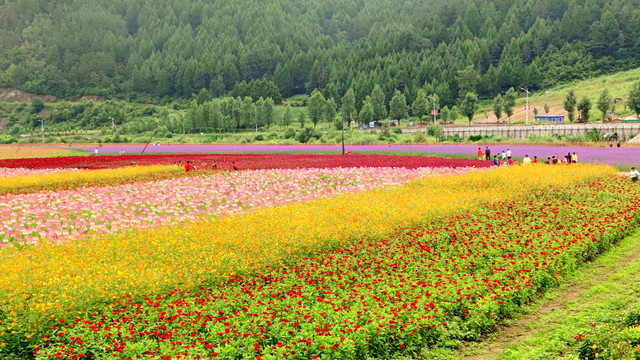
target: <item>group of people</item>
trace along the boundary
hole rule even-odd
[[[183,164],[181,160],[177,160],[179,161],[174,161],[173,166],[182,167],[183,165],[186,172],[193,171],[197,169],[195,164],[192,160],[188,160]],[[204,161],[200,164],[199,168],[202,169],[207,169],[214,170],[218,169],[218,167],[215,161],[215,159],[211,165],[209,165]],[[233,161],[232,164],[232,169],[235,171],[239,170],[239,168],[235,161]]]
[[[578,155],[574,152],[572,153],[568,153],[563,157],[556,155],[547,158],[547,160],[542,164],[551,165],[566,165],[578,163]],[[508,147],[506,150],[493,156],[493,166],[509,166],[515,164],[512,158],[512,152]],[[491,151],[487,146],[484,151],[479,147],[477,153],[478,160],[491,160]],[[523,157],[522,163],[523,165],[538,164],[539,162],[537,156],[530,158],[528,154]]]

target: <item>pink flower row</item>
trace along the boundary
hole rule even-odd
[[[42,169],[36,169],[14,168],[0,168],[0,177],[12,177],[33,175],[42,174],[52,173],[74,171],[78,169],[69,168],[67,169],[62,168]]]
[[[195,220],[203,217],[231,215],[252,209],[303,201],[382,186],[399,184],[421,176],[433,176],[460,173],[471,170],[470,168],[421,168],[415,169],[393,168],[336,168],[332,169],[276,169],[222,173],[161,181],[113,186],[84,188],[65,191],[48,191],[36,193],[0,196],[0,245],[37,243],[43,239],[49,239],[55,242],[81,238],[97,233],[107,233],[129,228],[154,226],[175,222]]]

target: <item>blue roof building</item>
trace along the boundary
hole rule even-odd
[[[537,121],[543,121],[555,123],[564,123],[564,115],[539,115],[535,117],[536,122]]]

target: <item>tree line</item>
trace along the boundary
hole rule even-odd
[[[285,97],[319,91],[325,99],[332,98],[338,107],[349,89],[353,89],[355,105],[365,118],[377,118],[381,114],[367,98],[378,84],[386,102],[402,102],[398,92],[410,103],[422,108],[421,91],[436,97],[443,108],[457,106],[468,109],[474,98],[491,98],[512,88],[524,87],[533,90],[572,80],[639,66],[636,54],[640,51],[640,8],[635,0],[462,0],[454,4],[446,0],[407,0],[401,4],[388,0],[286,0],[251,2],[239,0],[214,1],[142,0],[17,0],[0,2],[0,85],[70,98],[86,94],[96,94],[136,101],[188,99],[205,89],[215,97],[270,98],[277,104]]]

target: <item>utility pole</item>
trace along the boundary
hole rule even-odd
[[[433,112],[432,112],[434,120],[434,127],[436,124],[436,98],[434,97],[430,97],[433,101]]]
[[[115,134],[115,126],[114,119],[113,117],[109,117],[109,118],[112,122],[112,136],[116,135]]]
[[[529,107],[529,90],[521,87],[521,90],[525,91],[527,95],[526,100],[526,105],[525,109],[526,113],[526,125],[528,125],[528,121]]]

